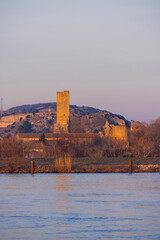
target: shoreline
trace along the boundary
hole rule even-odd
[[[108,165],[103,168],[97,168],[99,167],[92,169],[85,168],[81,169],[82,168],[76,169],[70,169],[72,170],[66,169],[57,169],[54,167],[45,167],[45,169],[43,168],[35,169],[33,173],[35,174],[38,173],[36,174],[42,173],[40,174],[51,173],[68,173],[70,174],[75,173],[79,174],[77,173],[155,173],[153,172],[158,173],[159,171],[159,167],[158,165],[154,165],[146,166],[148,165],[134,166],[134,169],[133,167],[132,172],[129,172],[129,168],[126,166],[122,166],[118,168],[114,168],[113,166],[108,166]],[[0,174],[31,174],[31,170],[29,169],[11,169],[13,170],[7,169],[1,169],[0,172]]]
[[[87,173],[147,173],[160,172],[160,163],[159,158],[143,158],[145,159],[126,158],[75,158],[67,160],[62,158],[46,158],[34,159],[10,158],[5,159],[0,159],[0,174],[29,173]],[[131,161],[131,167],[130,163]]]

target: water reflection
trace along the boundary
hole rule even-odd
[[[70,175],[68,174],[58,174],[56,175],[55,184],[55,188],[57,195],[57,200],[56,198],[57,206],[57,211],[62,212],[70,211],[69,198],[67,194],[64,194],[68,192],[69,192],[70,188]]]
[[[57,196],[56,201],[56,211],[62,216],[61,219],[56,226],[57,230],[61,230],[64,231],[68,230],[68,227],[64,219],[64,218],[71,210],[70,204],[70,200],[67,193],[70,191],[70,175],[68,174],[58,174],[57,176],[56,174],[55,184],[55,188]]]
[[[55,183],[56,181],[55,188],[57,193],[64,193],[69,191],[70,189],[70,174],[58,174],[56,175],[56,179]]]

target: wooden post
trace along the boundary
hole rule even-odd
[[[34,174],[34,161],[32,159],[31,164],[31,174]]]
[[[129,174],[133,173],[132,172],[132,160],[129,160]]]
[[[160,172],[160,160],[159,162],[159,174]]]

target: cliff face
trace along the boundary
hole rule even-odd
[[[20,121],[20,120],[24,120],[28,114],[21,114],[23,113],[19,114],[19,113],[17,114],[12,114],[8,116],[3,116],[0,120],[0,128],[4,128],[9,127],[7,126],[14,124],[12,123],[16,123]]]

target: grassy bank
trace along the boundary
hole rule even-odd
[[[44,158],[34,159],[10,158],[6,158],[0,159],[0,173],[30,173],[31,169],[31,160],[35,161],[34,162],[34,172],[37,173],[115,173],[124,173],[129,171],[129,160],[132,160],[132,172],[159,172],[159,158],[140,158],[142,159],[134,158],[104,158],[75,158],[67,160],[67,159]]]

